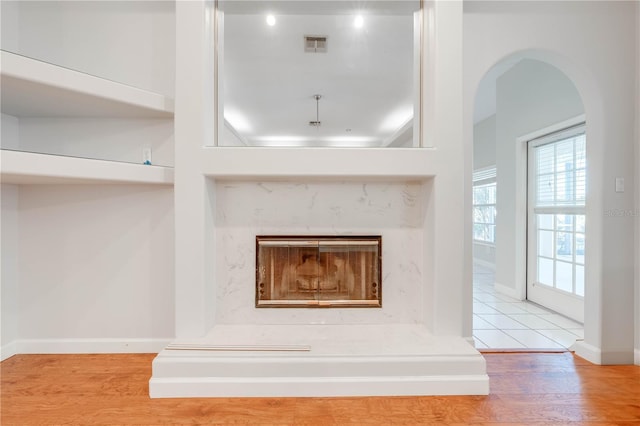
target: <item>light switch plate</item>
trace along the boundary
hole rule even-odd
[[[624,188],[624,178],[620,177],[619,177],[615,179],[615,191],[618,193],[623,193],[625,189]]]

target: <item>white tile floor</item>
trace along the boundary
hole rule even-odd
[[[535,304],[525,301],[519,301],[494,291],[494,274],[491,270],[474,265],[473,310],[473,335],[477,349],[534,349],[561,350],[569,348],[578,339],[584,338],[583,325]]]

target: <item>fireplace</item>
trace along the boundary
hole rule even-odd
[[[311,308],[364,307],[381,308],[381,236],[256,236],[256,307],[263,308],[307,307]]]

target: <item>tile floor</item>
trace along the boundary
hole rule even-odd
[[[559,350],[568,349],[578,339],[584,338],[583,325],[531,302],[517,300],[494,291],[494,273],[489,269],[474,264],[473,299],[473,335],[477,349],[481,350],[486,349],[544,349]]]

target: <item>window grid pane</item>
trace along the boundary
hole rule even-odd
[[[473,236],[474,240],[489,243],[495,243],[496,193],[496,181],[488,182],[485,179],[482,184],[476,183],[473,188]]]
[[[567,292],[584,297],[584,269],[585,215],[581,213],[576,214],[575,209],[584,207],[586,195],[586,138],[583,132],[554,142],[534,147],[533,156],[534,166],[534,212],[536,207],[545,208],[544,213],[536,213],[537,259],[537,282]]]

